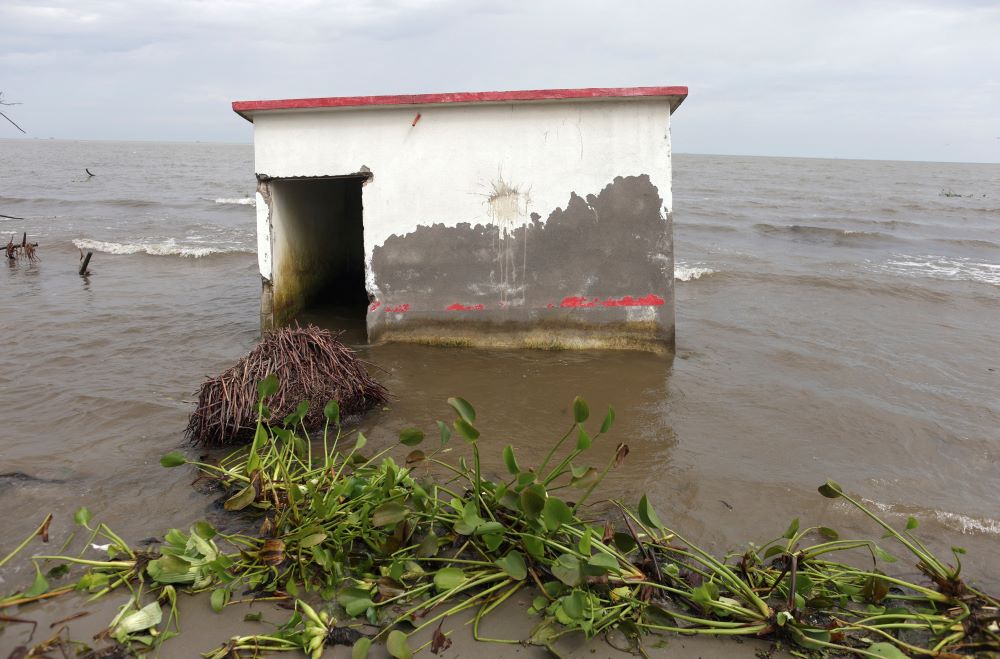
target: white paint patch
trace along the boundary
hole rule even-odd
[[[499,290],[501,304],[511,303],[511,296],[520,291],[519,304],[523,304],[526,291],[525,276],[527,265],[527,234],[528,208],[530,197],[527,191],[522,191],[501,176],[492,182],[490,192],[487,198],[488,212],[495,230],[493,241],[496,266],[495,282]],[[517,246],[518,229],[521,229],[520,238],[521,245]]]
[[[656,308],[650,307],[632,306],[625,308],[627,322],[642,322],[654,321],[658,320]]]
[[[502,234],[510,234],[523,223],[527,216],[527,210],[530,199],[528,193],[520,190],[509,182],[500,177],[491,183],[491,191],[488,197],[489,215]]]
[[[260,275],[269,281],[273,280],[271,238],[270,209],[261,193],[257,191],[256,196],[257,236],[257,250]]]

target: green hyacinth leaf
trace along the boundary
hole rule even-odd
[[[412,652],[408,645],[406,634],[399,630],[393,630],[389,635],[386,642],[386,647],[390,655],[396,659],[412,659]]]
[[[223,508],[227,511],[238,511],[243,509],[252,504],[256,497],[256,492],[253,485],[248,485],[242,490],[225,501]]]
[[[508,472],[512,475],[516,475],[521,472],[515,457],[513,448],[511,445],[507,445],[503,450],[503,459]]]
[[[401,504],[394,502],[390,502],[382,505],[375,509],[372,515],[371,521],[373,526],[378,527],[393,525],[405,519],[409,515],[410,510]]]
[[[476,414],[474,409],[470,403],[464,399],[459,397],[453,397],[447,399],[448,404],[453,407],[463,420],[470,424],[474,423],[476,418]]]
[[[579,586],[582,582],[583,578],[580,562],[576,557],[570,554],[561,554],[552,565],[550,569],[553,575],[563,583],[571,587]]]
[[[543,522],[547,530],[551,532],[557,531],[561,525],[570,523],[574,518],[572,511],[564,501],[557,498],[551,497],[546,499],[543,506],[542,515]]]
[[[527,575],[527,568],[524,557],[521,553],[515,550],[494,562],[499,567],[513,579],[519,581],[524,580]]]
[[[163,455],[160,459],[160,465],[166,468],[170,468],[186,464],[187,461],[185,455],[179,451],[173,451]]]
[[[91,513],[87,507],[81,507],[75,512],[74,516],[74,520],[76,524],[83,526],[87,526],[91,518]]]
[[[338,402],[334,400],[330,400],[324,407],[324,414],[325,418],[335,425],[339,425],[340,421],[340,407]]]
[[[400,432],[399,438],[401,443],[407,446],[417,446],[424,440],[424,433],[420,430],[416,428],[407,428]]]
[[[647,496],[643,494],[638,507],[638,513],[642,522],[648,526],[663,530],[665,528],[648,500]]]
[[[452,590],[462,585],[466,580],[466,576],[460,568],[452,567],[448,567],[438,570],[435,574],[433,580],[435,587],[439,593]]]
[[[602,423],[600,430],[600,434],[605,434],[610,431],[615,419],[615,413],[613,408],[609,407],[606,415]]]
[[[527,517],[531,519],[537,518],[542,512],[547,498],[544,486],[536,483],[525,488],[520,495],[520,499],[522,510]]]
[[[885,659],[906,659],[907,655],[901,651],[898,647],[889,642],[877,642],[865,648],[866,652]]]
[[[259,382],[257,387],[259,396],[262,399],[269,397],[276,393],[279,387],[279,381],[276,375],[272,373]]]
[[[476,441],[480,437],[480,433],[473,425],[462,418],[454,420],[454,427],[464,439],[471,443]]]
[[[352,659],[366,659],[370,648],[372,644],[372,639],[363,635],[362,637],[357,640],[352,648],[351,655]]]
[[[818,488],[819,493],[824,497],[833,499],[841,497],[843,494],[843,489],[839,484],[831,480],[829,480]]]

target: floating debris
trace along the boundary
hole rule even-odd
[[[37,256],[36,249],[39,243],[28,243],[26,233],[23,233],[20,244],[15,243],[15,238],[13,234],[8,243],[4,246],[4,250],[8,259],[12,261],[19,259],[22,255],[32,262],[38,261],[39,257]]]

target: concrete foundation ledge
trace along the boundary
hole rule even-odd
[[[371,343],[394,342],[439,346],[512,349],[573,350],[637,350],[664,356],[672,356],[674,349],[674,334],[672,329],[667,331],[655,322],[581,323],[568,325],[564,322],[525,325],[520,323],[494,323],[482,321],[448,322],[421,321],[382,327],[371,333],[369,338]]]

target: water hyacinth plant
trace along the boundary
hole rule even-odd
[[[98,597],[122,588],[132,590],[127,604],[109,626],[108,637],[133,649],[157,648],[177,631],[177,590],[205,594],[215,611],[250,600],[283,600],[294,609],[290,618],[271,633],[230,638],[204,656],[218,658],[298,649],[316,658],[330,645],[352,645],[353,658],[365,657],[375,642],[400,659],[426,648],[441,653],[451,644],[449,620],[461,612],[470,617],[473,637],[481,642],[540,645],[558,655],[558,640],[574,633],[590,639],[615,631],[638,649],[650,634],[770,637],[804,653],[840,652],[868,657],[951,656],[1000,651],[998,602],[962,581],[958,548],[953,567],[936,558],[915,536],[916,520],[897,531],[831,480],[819,488],[823,496],[842,499],[871,518],[912,557],[928,581],[914,584],[877,567],[894,559],[875,541],[841,539],[833,529],[801,526],[796,519],[777,540],[724,556],[713,556],[666,525],[645,495],[634,508],[621,502],[595,510],[586,505],[605,476],[627,459],[628,447],[621,443],[605,465],[587,465],[588,450],[614,429],[614,411],[609,409],[593,433],[588,404],[578,397],[573,403],[573,422],[538,465],[522,465],[513,446],[493,447],[481,436],[473,406],[461,398],[448,399],[455,418],[438,423],[434,439],[411,427],[399,434],[408,454],[400,465],[385,450],[367,456],[365,435],[341,429],[339,405],[325,405],[322,435],[311,438],[305,427],[307,404],[281,420],[269,419],[266,403],[278,384],[273,376],[260,383],[257,427],[251,444],[214,463],[193,461],[175,451],[160,460],[164,467],[193,466],[227,492],[223,508],[234,515],[233,533],[199,521],[187,532],[170,530],[156,550],[136,551],[103,525],[92,525],[89,513],[79,513],[77,522],[107,544],[107,561],[52,555],[34,556],[38,578],[30,588],[0,601],[0,608],[25,604],[50,594],[42,563],[75,564],[85,570],[72,588]],[[526,638],[488,638],[480,631],[481,621],[518,592],[531,592],[534,628]],[[480,450],[500,451],[507,474],[500,478],[482,473]],[[472,461],[446,459],[453,441],[465,442]],[[860,554],[872,567],[858,568]]]

